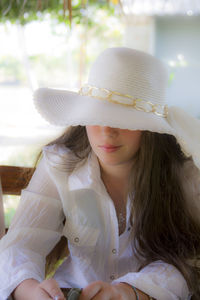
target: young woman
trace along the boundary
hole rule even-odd
[[[199,136],[200,122],[178,108],[166,106],[164,98],[167,78],[166,72],[160,61],[148,54],[128,48],[111,48],[104,51],[93,64],[87,85],[81,88],[79,93],[49,89],[39,89],[35,94],[35,105],[39,112],[52,124],[70,126],[62,136],[43,148],[43,155],[29,184],[22,194],[20,203],[7,235],[0,241],[0,299],[5,300],[11,295],[16,300],[34,300],[65,299],[65,288],[80,288],[75,299],[84,300],[125,300],[144,299],[173,300],[200,299],[200,269],[198,265],[200,252],[200,171]],[[50,278],[45,280],[45,265],[56,267]],[[59,260],[59,266],[54,264],[54,260]]]

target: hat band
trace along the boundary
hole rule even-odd
[[[113,103],[131,107],[139,111],[143,111],[149,113],[153,113],[159,116],[166,118],[168,113],[168,109],[167,105],[153,104],[152,102],[143,100],[141,99],[134,99],[132,96],[119,93],[120,92],[110,91],[104,88],[100,88],[86,84],[79,90],[79,94],[83,96],[88,96],[101,100],[106,100]]]

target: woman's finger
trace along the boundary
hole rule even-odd
[[[57,295],[52,299],[55,300],[62,300],[62,298],[58,295]]]
[[[59,300],[63,300],[65,299],[64,295],[61,290],[56,280],[55,280],[51,278],[51,279],[44,280],[44,281],[38,286],[46,292],[48,293],[48,295],[52,298],[50,299]]]
[[[110,284],[102,281],[96,281],[98,282],[94,282],[83,289],[81,294],[79,298],[79,300],[117,300],[128,299],[132,299],[132,297],[130,298],[125,296],[125,293],[121,293],[123,292],[115,285]]]
[[[79,298],[79,300],[89,300],[93,298],[94,298],[95,295],[99,293],[102,287],[103,282],[99,281],[95,282],[94,282],[90,284],[82,290],[81,294]]]
[[[55,298],[52,298],[46,290],[42,288],[37,288],[37,289],[34,293],[33,299],[39,300],[37,299],[44,300],[51,300]],[[59,300],[62,299],[64,298],[59,298],[61,299],[58,298]]]

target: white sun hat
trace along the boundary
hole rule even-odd
[[[162,62],[156,58],[146,53],[133,49],[122,47],[116,48],[109,48],[101,53],[92,66],[87,83],[77,93],[71,91],[46,88],[39,88],[34,94],[34,102],[37,110],[49,123],[62,126],[93,125],[107,126],[117,128],[133,130],[146,130],[154,132],[170,134],[175,136],[183,151],[188,156],[192,156],[195,164],[200,170],[200,120],[194,118],[178,107],[167,107],[165,97],[168,78],[168,74]]]

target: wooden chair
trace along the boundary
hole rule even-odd
[[[5,227],[4,215],[3,204],[3,195],[20,195],[23,188],[25,188],[31,177],[35,169],[35,168],[22,167],[10,166],[0,166],[0,238],[4,235],[7,229]]]

